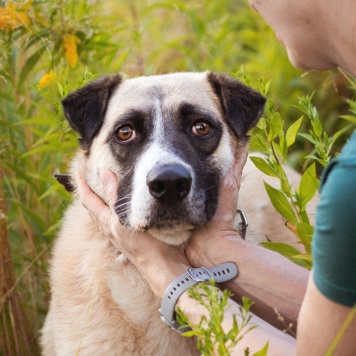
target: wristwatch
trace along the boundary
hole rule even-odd
[[[175,279],[167,288],[163,297],[161,307],[159,311],[162,321],[171,328],[179,332],[185,332],[191,330],[190,328],[181,326],[175,319],[175,306],[178,299],[188,288],[200,282],[206,282],[212,279],[217,283],[220,283],[228,281],[234,278],[238,275],[238,269],[235,263],[231,262],[225,262],[225,263],[209,268],[204,267],[196,268],[189,268],[186,273]]]

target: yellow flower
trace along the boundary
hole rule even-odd
[[[78,60],[77,45],[80,41],[79,40],[75,35],[71,34],[65,34],[63,37],[62,42],[64,49],[64,53],[67,60],[70,66],[73,68],[76,66]]]
[[[53,70],[52,70],[44,75],[43,75],[38,84],[37,87],[39,90],[49,86],[50,85],[55,82],[56,76]]]
[[[29,9],[32,1],[30,1],[25,5],[17,8],[13,2],[8,2],[4,8],[0,8],[0,30],[12,30],[17,28],[23,26],[27,27],[30,22],[29,18],[25,12]]]

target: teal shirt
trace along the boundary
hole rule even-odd
[[[343,149],[339,157],[331,161],[323,174],[320,195],[320,202],[317,208],[315,229],[312,246],[313,258],[313,277],[318,290],[326,297],[338,303],[351,307],[356,304],[356,130]]]

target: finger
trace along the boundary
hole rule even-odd
[[[106,200],[108,205],[112,208],[115,204],[117,200],[117,195],[118,179],[116,175],[112,172],[108,171],[105,171],[101,174],[100,179],[104,187],[104,188],[106,195]]]
[[[242,170],[246,162],[248,155],[248,146],[246,146],[241,149],[237,151],[235,158],[235,162],[236,162],[238,169],[239,167],[241,171]]]
[[[248,154],[248,147],[244,147],[236,152],[236,158],[234,164],[230,169],[224,179],[222,183],[220,188],[219,201],[217,209],[215,216],[220,219],[228,220],[232,220],[235,215],[235,211],[237,206],[238,195],[243,167],[245,166],[247,160]]]
[[[240,189],[241,178],[243,169],[246,163],[248,156],[248,148],[247,146],[238,152],[238,155],[235,161],[234,168],[234,172],[237,188]]]
[[[89,213],[93,216],[100,222],[104,224],[108,224],[111,212],[109,207],[93,192],[79,173],[77,170],[76,175],[78,184],[78,188],[79,198],[83,206],[87,209]]]
[[[234,165],[228,172],[223,181],[221,185],[219,197],[219,201],[217,211],[217,215],[221,217],[227,214],[232,214],[235,210],[237,205],[238,191],[236,183],[236,179],[235,174],[236,170]]]

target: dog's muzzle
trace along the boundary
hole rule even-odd
[[[168,164],[155,167],[148,173],[146,180],[150,194],[161,203],[177,203],[183,200],[189,193],[191,188],[192,178],[191,174],[184,166],[177,164],[166,165]]]

